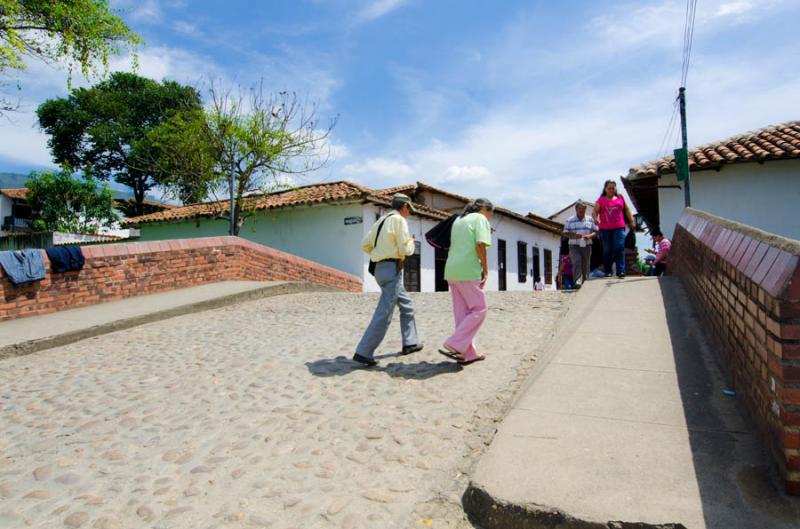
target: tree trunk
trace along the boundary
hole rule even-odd
[[[144,205],[143,205],[146,189],[143,181],[137,179],[133,188],[136,215],[139,216],[144,214]]]
[[[241,228],[240,207],[240,203],[241,199],[237,197],[234,203],[234,207],[232,208],[231,215],[233,215],[233,224],[234,236],[238,236]]]

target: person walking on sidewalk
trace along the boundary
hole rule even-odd
[[[576,214],[567,219],[563,233],[569,240],[569,256],[572,263],[574,288],[580,288],[584,282],[589,278],[590,272],[592,245],[593,241],[597,235],[597,226],[593,218],[586,215],[587,204],[579,201],[575,206]]]
[[[594,221],[598,224],[603,248],[605,277],[611,277],[612,264],[616,264],[616,273],[619,278],[625,278],[625,257],[626,219],[631,230],[635,230],[636,224],[623,196],[618,194],[616,184],[613,180],[607,180],[604,185],[603,192],[595,204],[593,213]]]
[[[464,365],[483,360],[484,356],[479,354],[475,348],[474,339],[485,319],[488,310],[485,294],[483,289],[488,276],[488,266],[487,247],[491,245],[491,227],[489,220],[493,214],[494,208],[490,200],[479,198],[466,206],[461,216],[454,222],[451,233],[451,243],[445,267],[445,276],[451,292],[455,324],[455,332],[445,341],[444,348],[438,352]]]
[[[409,233],[406,218],[415,210],[409,197],[403,194],[395,194],[392,198],[392,211],[378,220],[372,227],[362,243],[362,250],[370,255],[370,260],[374,265],[374,276],[381,289],[381,295],[371,321],[357,346],[353,360],[370,367],[378,365],[374,358],[374,352],[383,340],[390,324],[394,312],[395,304],[399,308],[402,340],[403,346],[401,354],[406,355],[422,350],[424,346],[419,343],[415,321],[415,312],[413,302],[404,288],[402,270],[405,257],[415,254],[415,240]]]

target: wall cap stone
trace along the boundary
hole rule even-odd
[[[769,246],[777,248],[792,254],[800,256],[800,241],[784,237],[764,231],[754,227],[743,224],[696,209],[690,207],[685,209],[679,223],[686,229],[685,215],[689,215],[701,218],[709,221],[728,229],[744,234],[753,239],[764,243]]]

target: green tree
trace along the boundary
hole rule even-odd
[[[246,91],[233,87],[223,90],[211,85],[209,106],[205,112],[193,114],[191,124],[176,125],[165,123],[162,130],[170,129],[159,145],[163,146],[159,154],[167,160],[184,160],[184,171],[172,169],[174,189],[194,189],[200,194],[207,189],[217,208],[217,217],[231,220],[230,195],[230,177],[232,171],[235,178],[233,215],[234,235],[238,235],[241,228],[254,211],[257,195],[288,187],[292,176],[306,174],[322,168],[330,158],[329,134],[335,125],[335,119],[322,127],[318,121],[316,106],[306,104],[294,94],[286,92],[265,93],[262,84]],[[153,162],[169,168],[169,163],[156,161]]]
[[[83,170],[97,179],[107,180],[111,178],[132,188],[138,214],[142,214],[145,194],[157,184],[152,163],[154,156],[149,150],[153,144],[145,139],[150,131],[166,120],[182,112],[201,111],[200,96],[196,89],[171,81],[159,82],[130,73],[115,72],[106,80],[90,88],[73,89],[68,98],[58,98],[45,101],[37,110],[39,125],[50,136],[48,143],[56,163]]]
[[[142,150],[151,156],[146,162],[154,178],[165,194],[177,199],[186,205],[205,201],[221,180],[220,167],[220,154],[210,141],[207,133],[206,114],[201,110],[178,113],[150,130],[143,141],[148,145]]]
[[[25,184],[28,189],[27,201],[37,215],[35,223],[42,226],[45,230],[84,233],[95,233],[99,228],[108,226],[118,219],[113,207],[114,195],[106,183],[101,184],[90,175],[86,175],[83,179],[74,178],[68,169],[56,172],[50,171],[34,172]]]
[[[103,71],[107,68],[109,56],[118,54],[124,49],[134,50],[142,42],[139,36],[130,30],[120,17],[111,10],[107,0],[0,0],[0,73],[10,70],[24,70],[26,57],[47,62],[59,62],[66,65],[70,76],[77,67],[85,76]],[[0,101],[0,110],[11,110],[16,108],[5,98]]]

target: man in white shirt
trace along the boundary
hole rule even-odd
[[[579,288],[585,280],[589,278],[592,246],[593,240],[597,235],[597,226],[591,216],[586,215],[587,204],[579,201],[575,206],[576,214],[568,219],[565,224],[563,233],[569,240],[569,255],[573,265],[573,281],[575,288]]]
[[[400,309],[400,322],[403,347],[401,354],[405,355],[422,350],[423,346],[418,341],[415,319],[414,304],[404,288],[403,282],[402,265],[405,258],[415,252],[415,240],[409,233],[406,218],[414,211],[411,199],[404,194],[395,194],[392,199],[392,211],[377,221],[362,242],[362,250],[370,255],[370,259],[374,266],[374,276],[381,289],[381,296],[372,319],[356,349],[353,360],[370,367],[378,365],[374,358],[374,351],[380,345],[390,325],[395,305]]]

